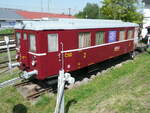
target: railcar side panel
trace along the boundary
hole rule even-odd
[[[20,45],[21,45],[19,53],[20,57],[21,67],[27,67],[26,71],[31,71],[36,69],[38,71],[38,75],[36,77],[41,80],[51,76],[56,75],[58,74],[60,69],[63,67],[66,72],[68,72],[80,69],[87,66],[100,62],[114,57],[128,53],[132,51],[133,51],[134,43],[133,39],[129,39],[127,38],[129,29],[133,31],[134,27],[130,27],[128,28],[116,28],[94,29],[89,29],[67,30],[45,30],[41,31],[25,30],[16,30],[16,32],[20,32],[21,34]],[[79,34],[82,33],[87,33],[85,32],[89,32],[91,36],[91,42],[89,47],[79,48]],[[50,52],[49,47],[52,43],[50,42],[51,44],[48,43],[49,39],[47,39],[52,37],[48,35],[53,35],[58,36],[58,47],[55,51],[51,51]],[[32,52],[29,48],[30,48],[29,35],[33,33],[36,37],[36,51]],[[99,45],[96,45],[96,33],[100,31],[104,31],[104,43]],[[109,31],[116,31],[113,33],[116,33],[116,38],[114,42],[109,41]],[[120,30],[124,30],[126,35],[125,34],[125,39],[121,41],[119,39],[119,31],[122,31]],[[25,41],[23,37],[24,32],[25,33],[27,34],[27,38]],[[33,61],[37,63],[33,66]],[[62,66],[62,62],[64,62],[64,66]],[[64,59],[64,61],[62,61],[62,56]],[[134,33],[133,36],[131,37],[134,37]]]
[[[129,40],[131,41],[126,41],[118,43],[113,44],[109,44],[104,46],[97,47],[89,49],[81,50],[70,52],[66,52],[65,59],[65,70],[68,71],[66,72],[75,70],[94,64],[108,59],[113,58],[117,56],[125,54],[130,52],[133,51],[133,40]],[[71,56],[68,55],[71,54]]]

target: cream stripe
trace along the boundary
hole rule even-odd
[[[30,54],[38,56],[43,56],[47,54],[45,53],[39,53],[27,52]]]
[[[79,51],[89,49],[95,48],[108,45],[119,43],[123,42],[132,41],[135,39],[130,39],[126,40],[120,41],[109,43],[98,45],[88,47],[76,49],[68,50],[60,52],[62,53],[72,52]]]

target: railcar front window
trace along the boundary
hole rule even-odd
[[[21,33],[17,32],[16,35],[16,47],[19,48],[20,46]]]
[[[85,33],[79,33],[79,48],[82,48],[91,46],[91,33],[87,32]]]
[[[58,51],[58,34],[48,34],[48,52],[54,52]]]
[[[25,32],[23,35],[23,39],[26,40],[27,40],[27,34]]]
[[[29,35],[30,45],[30,51],[35,52],[36,50],[36,39],[35,35],[31,34]]]
[[[106,32],[101,31],[99,32],[97,32],[96,35],[96,45],[99,45],[104,43],[104,39],[105,35],[104,37],[105,33]]]
[[[119,39],[120,41],[125,40],[125,35],[126,37],[125,32],[126,31],[120,31],[119,35]]]
[[[128,33],[128,39],[132,39],[133,37],[133,30],[129,30]]]
[[[117,31],[109,31],[108,41],[109,43],[114,42],[116,41],[116,37]]]

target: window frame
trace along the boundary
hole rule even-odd
[[[134,30],[133,29],[129,29],[127,35],[127,39],[133,39],[134,37]],[[133,34],[129,34],[130,32]],[[131,35],[131,37],[129,36]],[[133,32],[131,32],[131,31],[132,31]]]
[[[23,35],[23,40],[27,40],[27,33],[24,32]],[[25,36],[26,34],[26,38]]]
[[[105,43],[105,33],[107,32],[103,31],[96,31],[95,36],[95,45],[100,45]],[[100,33],[103,33],[103,37],[100,37]],[[97,37],[97,34],[99,34],[99,37]],[[99,40],[99,41],[96,40],[100,39]],[[104,39],[101,39],[102,38]]]
[[[17,32],[15,33],[16,39],[16,47],[19,48],[20,46],[21,34],[21,32]],[[19,39],[17,35],[18,34],[20,35]]]
[[[37,45],[36,45],[37,42],[36,42],[36,34],[33,34],[33,33],[29,34],[29,50],[30,52],[36,52],[37,51]],[[32,40],[32,46],[33,48],[31,48],[31,36],[34,36],[34,43],[33,43],[33,40]],[[33,44],[34,44],[34,45]]]
[[[48,49],[47,50],[50,53],[50,52],[58,52],[59,51],[59,38],[58,38],[59,36],[58,36],[58,33],[49,33],[47,34],[47,44],[48,44],[48,46],[47,47]],[[52,45],[50,44],[51,41],[49,42],[49,39],[52,39],[52,37],[49,37],[49,35],[56,35],[56,40],[55,40],[56,41],[55,47],[54,48],[51,48],[52,46],[49,46],[49,45]],[[54,49],[53,51],[52,49]],[[53,38],[54,38],[54,37]],[[54,40],[53,40],[54,41]]]
[[[119,31],[115,30],[109,30],[108,33],[108,43],[118,42],[117,41],[117,32]],[[115,40],[113,39],[114,40],[110,40],[110,32],[115,32]]]
[[[92,41],[91,37],[91,35],[92,37],[91,32],[80,32],[78,35],[78,48],[84,48],[92,46],[91,41]],[[89,38],[88,36],[89,39],[85,38],[86,33],[87,34],[89,34]],[[81,35],[82,35],[82,36],[81,37]]]
[[[127,40],[126,39],[126,30],[120,30],[119,33],[119,41]],[[124,32],[124,38],[122,40],[121,36],[121,32]]]

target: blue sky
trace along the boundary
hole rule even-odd
[[[77,12],[81,10],[85,7],[86,3],[90,2],[91,3],[98,3],[96,4],[100,5],[100,1],[102,1],[102,0],[0,0],[0,7],[3,8],[11,8],[22,9],[32,11],[41,11],[41,3],[43,4],[42,7],[43,7],[43,11],[46,12],[48,11],[48,1],[49,1],[49,12],[54,13],[63,13],[63,11],[66,15],[69,11],[68,11],[70,7],[71,9],[71,14],[75,14]]]

